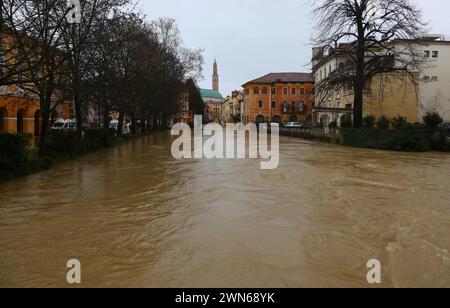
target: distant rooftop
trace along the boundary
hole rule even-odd
[[[293,72],[289,73],[270,73],[266,75],[251,81],[250,81],[245,84],[254,83],[275,83],[279,82],[284,83],[312,83],[314,82],[314,78],[312,74],[308,73],[300,73]]]
[[[208,89],[200,89],[200,93],[203,99],[215,99],[222,100],[223,98],[223,97],[219,92]]]

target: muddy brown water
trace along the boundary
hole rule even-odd
[[[450,155],[441,153],[413,154],[355,149],[282,137],[280,147],[281,155],[279,168],[271,171],[260,170],[259,160],[220,160],[176,161],[170,155],[170,135],[165,131],[115,148],[102,151],[28,177],[17,179],[0,186],[0,287],[66,287],[66,260],[77,258],[82,264],[82,287],[366,287],[367,261],[374,258],[382,262],[382,287],[450,287]]]

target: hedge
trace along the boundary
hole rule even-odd
[[[0,132],[0,180],[5,180],[17,176],[21,175],[26,173],[28,169],[27,162],[27,147],[31,140],[32,136],[29,134],[25,134],[21,133],[17,134],[13,134],[4,132]]]
[[[346,129],[342,131],[343,145],[356,147],[376,149],[415,152],[423,152],[433,150],[443,150],[446,144],[445,139],[439,132],[424,127],[420,125],[407,125],[405,128],[396,130],[380,129]]]
[[[115,131],[110,129],[99,127],[85,129],[83,132],[83,138],[80,139],[76,131],[66,130],[56,130],[49,132],[47,151],[48,154],[43,157],[38,157],[35,150],[28,149],[32,136],[28,134],[20,134],[0,132],[0,181],[8,180],[15,177],[29,174],[29,173],[51,167],[57,161],[75,157],[84,153],[112,146],[118,140],[115,140]]]

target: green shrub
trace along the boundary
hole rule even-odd
[[[363,118],[363,127],[369,129],[374,128],[376,121],[376,117],[372,115],[369,115]]]
[[[47,151],[49,155],[57,157],[60,156],[73,156],[83,152],[84,149],[78,135],[77,131],[67,130],[54,130],[49,133],[49,137]]]
[[[3,132],[0,132],[0,180],[5,180],[10,178],[24,174],[27,172],[27,147],[30,142],[32,136],[29,134],[22,134],[24,133],[15,134]]]
[[[91,127],[93,128],[88,128],[84,130],[83,142],[86,149],[90,150],[94,150],[106,147],[110,147],[112,145],[115,134],[115,130],[101,127]]]
[[[343,131],[343,145],[366,148],[401,151],[422,152],[433,150],[439,150],[439,147],[445,145],[445,141],[441,139],[437,140],[435,136],[435,132],[417,125],[410,124],[399,130],[377,129],[347,129]]]
[[[403,129],[407,126],[408,122],[406,117],[403,117],[399,115],[398,116],[391,119],[391,124],[393,128],[399,130],[399,129]]]
[[[349,114],[345,115],[344,114],[341,118],[341,122],[340,124],[341,128],[345,129],[350,128],[354,127],[353,126],[352,116]]]
[[[389,129],[390,124],[390,120],[386,116],[382,116],[378,118],[376,124],[377,128],[385,130],[385,129]]]
[[[443,122],[443,118],[437,113],[428,113],[423,117],[423,121],[426,127],[430,129],[437,130]]]

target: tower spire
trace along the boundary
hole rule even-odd
[[[213,70],[212,83],[212,87],[213,91],[219,92],[219,79],[218,68],[217,61],[218,60],[214,59]]]

